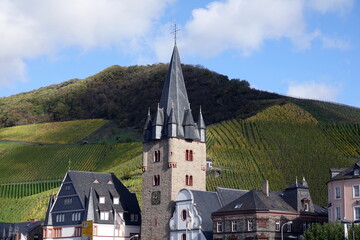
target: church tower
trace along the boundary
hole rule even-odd
[[[142,220],[142,239],[151,240],[168,240],[170,236],[169,222],[174,210],[174,202],[179,191],[184,188],[206,191],[206,133],[205,124],[202,115],[201,108],[196,123],[195,123],[188,98],[183,76],[180,59],[177,47],[175,44],[166,78],[164,84],[160,101],[156,111],[152,117],[149,110],[144,128],[143,137],[143,149]]]

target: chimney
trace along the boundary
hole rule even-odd
[[[265,180],[262,185],[262,192],[267,196],[269,196],[269,184],[268,180]]]

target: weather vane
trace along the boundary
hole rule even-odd
[[[177,28],[176,21],[175,19],[174,22],[174,30],[170,33],[173,34],[174,34],[174,40],[176,46],[177,35],[177,32],[181,30],[182,29]]]

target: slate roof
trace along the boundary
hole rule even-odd
[[[49,205],[52,207],[48,209],[46,218],[45,225],[74,225],[74,222],[71,217],[71,212],[81,212],[82,218],[76,223],[78,224],[85,220],[93,220],[94,222],[109,223],[114,223],[114,212],[125,212],[124,216],[126,224],[140,225],[140,222],[130,222],[129,219],[128,213],[140,213],[140,209],[135,194],[131,193],[127,189],[113,173],[104,173],[73,171],[68,171],[63,181],[55,201],[51,198]],[[65,215],[65,219],[64,222],[55,222],[56,214],[70,212],[70,214]],[[100,220],[100,211],[110,211],[109,220]],[[115,205],[113,201],[115,197],[119,197],[120,203]],[[100,196],[105,197],[105,203],[99,203]],[[68,199],[71,199],[71,204],[67,204]]]
[[[180,58],[177,47],[175,44],[173,51],[166,78],[164,84],[160,101],[160,107],[164,108],[164,112],[168,117],[172,108],[173,108],[174,114],[176,118],[181,121],[184,117],[184,113],[185,109],[190,109],[190,106],[184,80],[182,70]]]
[[[205,138],[200,139],[199,131],[205,131],[205,123],[201,111],[200,111],[198,119],[198,124],[195,123],[191,110],[183,75],[179,53],[176,45],[175,44],[173,51],[163,88],[159,104],[153,119],[149,112],[145,122],[143,137],[144,142],[155,140],[154,132],[158,133],[159,130],[154,130],[154,127],[158,126],[162,126],[161,131],[161,138],[173,137],[182,138],[205,142]],[[168,124],[176,124],[176,132],[169,132]]]
[[[270,192],[268,197],[260,190],[251,190],[242,196],[216,211],[216,213],[236,212],[251,211],[272,211],[274,210],[290,212],[295,212],[295,210],[281,198],[278,194],[274,192]]]
[[[216,188],[216,192],[201,191],[195,190],[187,190],[192,192],[194,199],[195,207],[202,219],[201,229],[203,233],[208,240],[212,239],[212,223],[211,214],[215,211],[219,209],[230,201],[230,202],[239,197],[243,195],[249,191],[243,190],[232,189],[224,188]]]
[[[37,227],[41,226],[43,223],[43,221],[33,221],[29,222],[11,223],[6,223],[0,222],[0,238],[8,237],[10,236],[14,236],[16,233],[20,233],[24,235],[28,234],[29,232],[33,230]]]
[[[300,213],[311,215],[320,215],[327,216],[327,210],[324,208],[313,203],[314,210],[305,212],[306,211],[297,211],[297,209],[292,206],[288,199],[284,199],[284,193],[282,192],[270,192],[268,197],[263,191],[254,189],[255,190],[246,191],[239,197],[224,206],[216,211],[214,215],[220,214],[235,213],[263,211],[277,211],[293,213]],[[287,188],[284,192],[289,190],[291,191],[294,189],[309,189],[302,184],[293,184]],[[297,202],[297,195],[293,195],[293,201]]]
[[[192,193],[194,197],[194,203],[197,205],[195,206],[198,212],[202,219],[201,229],[202,229],[204,236],[205,234],[206,239],[212,239],[212,224],[211,213],[217,209],[221,207],[218,196],[216,192],[210,192],[202,191],[190,190]]]
[[[336,176],[332,177],[328,182],[342,180],[351,179],[360,178],[360,175],[354,175],[354,170],[360,168],[360,161],[357,162],[348,168],[330,169],[330,171],[334,171],[339,172]]]

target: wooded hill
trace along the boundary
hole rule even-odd
[[[94,76],[81,80],[75,80],[0,99],[1,126],[22,125],[0,129],[0,221],[10,222],[25,221],[31,218],[44,218],[49,194],[54,193],[65,173],[68,169],[77,170],[114,172],[131,191],[135,192],[141,202],[141,131],[134,127],[142,127],[148,106],[155,107],[160,98],[161,89],[166,73],[167,65],[160,64],[149,66],[120,67],[113,66]],[[183,66],[184,74],[192,108],[196,112],[201,103],[204,117],[207,122],[207,154],[213,161],[214,168],[207,170],[207,188],[211,191],[217,186],[245,189],[260,188],[262,180],[269,179],[271,190],[280,191],[304,176],[309,183],[313,199],[317,203],[325,205],[327,201],[326,182],[329,178],[328,171],[330,167],[347,167],[360,159],[360,109],[347,106],[318,101],[296,99],[252,89],[246,81],[233,80],[205,69],[192,66]],[[57,122],[26,125],[22,124],[59,120],[63,121]],[[64,121],[62,120],[97,118],[86,120]]]

